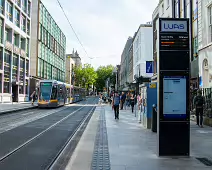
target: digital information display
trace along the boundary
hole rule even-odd
[[[43,86],[52,86],[52,83],[50,82],[41,82],[40,85]]]
[[[167,76],[163,78],[163,84],[164,82],[163,89],[163,114],[166,119],[166,117],[175,118],[185,118],[186,116],[186,77],[184,76]]]
[[[187,35],[166,35],[162,34],[161,36],[160,34],[160,50],[189,50],[189,36]]]

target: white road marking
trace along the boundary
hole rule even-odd
[[[195,130],[199,133],[205,133],[203,134],[208,133],[212,133],[212,131],[208,131],[200,130]]]
[[[33,112],[29,112],[21,115],[25,116],[31,114],[35,113]]]

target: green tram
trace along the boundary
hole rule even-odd
[[[37,88],[38,90],[38,107],[56,107],[63,106],[66,104],[68,104],[81,101],[84,100],[86,96],[85,97],[86,92],[85,89],[68,84],[59,81],[53,80],[41,80]]]

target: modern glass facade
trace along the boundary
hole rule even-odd
[[[66,38],[65,36],[43,4],[40,1],[39,6],[39,21],[38,42],[38,49],[37,70],[37,76],[38,78],[47,79],[53,79],[65,82],[65,60]]]
[[[0,102],[8,102],[15,101],[19,102],[24,101],[28,98],[28,83],[29,75],[30,44],[31,14],[30,15],[31,7],[31,0],[0,0],[0,13],[4,15],[5,17],[0,16]]]

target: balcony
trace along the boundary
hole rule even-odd
[[[6,40],[5,43],[5,48],[10,51],[14,50],[13,49],[13,47],[12,43]]]
[[[20,55],[20,48],[14,45],[13,48],[13,52],[18,55]]]
[[[22,48],[20,51],[20,55],[25,58],[27,57],[26,53]]]

